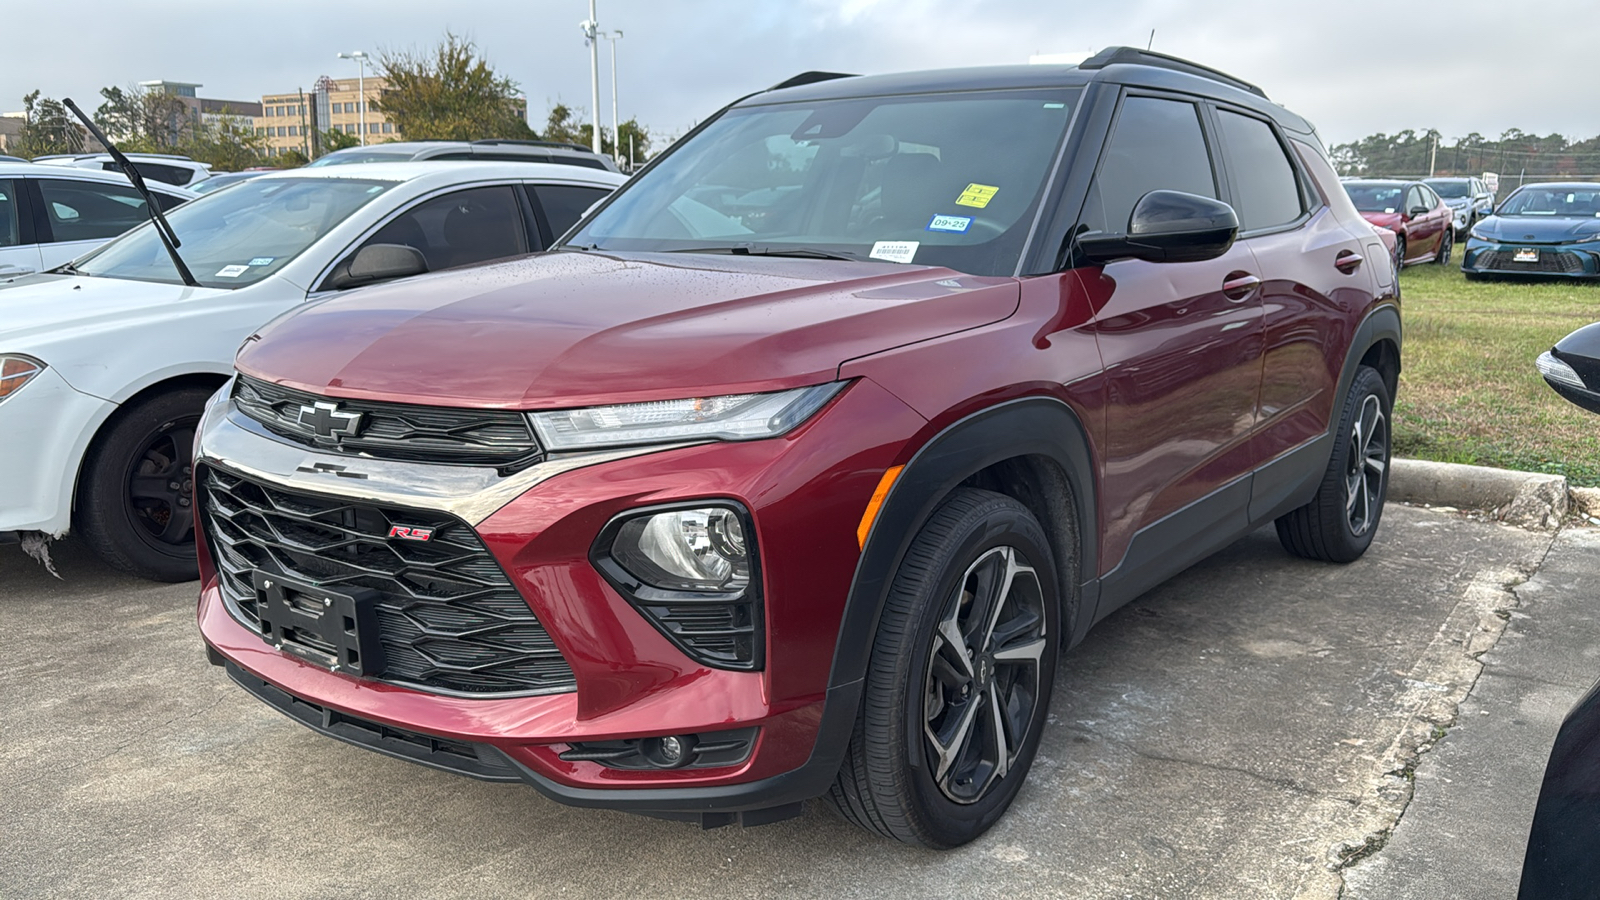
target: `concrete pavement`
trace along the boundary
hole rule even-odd
[[[1420,805],[1431,791],[1430,766],[1454,747],[1456,711],[1480,676],[1477,655],[1494,646],[1511,615],[1513,636],[1544,628],[1536,654],[1567,659],[1576,679],[1595,643],[1560,622],[1582,607],[1582,577],[1541,580],[1542,571],[1596,572],[1583,532],[1553,536],[1392,504],[1371,553],[1353,566],[1326,566],[1287,558],[1269,529],[1250,536],[1118,612],[1064,660],[1041,753],[1013,811],[982,841],[946,854],[918,851],[859,833],[816,803],[801,818],[759,828],[700,831],[689,825],[561,807],[520,786],[488,785],[406,764],[320,737],[259,704],[205,662],[193,624],[194,585],[147,584],[109,573],[71,540],[56,546],[59,583],[12,547],[0,547],[0,675],[0,897],[582,897],[655,896],[1215,898],[1337,897],[1349,867],[1413,866],[1401,855],[1414,776]],[[1527,826],[1503,817],[1483,840],[1521,844]],[[1509,587],[1531,577],[1541,599],[1521,607]],[[1541,768],[1562,707],[1548,699],[1553,718],[1534,765]],[[1464,884],[1478,875],[1457,865],[1452,876]]]

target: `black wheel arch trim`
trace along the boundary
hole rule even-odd
[[[894,574],[919,529],[949,493],[973,475],[999,462],[1018,457],[1045,457],[1060,467],[1072,490],[1077,519],[1078,585],[1058,585],[1063,601],[1063,630],[1077,642],[1089,619],[1080,611],[1093,608],[1098,541],[1093,460],[1088,434],[1075,410],[1059,398],[1034,396],[1009,401],[977,411],[946,427],[917,450],[893,485],[867,537],[842,615],[830,676],[830,687],[857,682],[864,677],[877,624]]]

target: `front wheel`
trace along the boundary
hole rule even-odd
[[[1005,813],[1027,775],[1045,723],[1061,641],[1060,613],[1051,548],[1041,527],[1026,507],[1005,495],[963,488],[944,502],[914,539],[894,579],[872,648],[862,709],[844,763],[829,796],[846,819],[884,836],[937,849],[959,846],[981,835]]]
[[[1395,267],[1397,272],[1405,267],[1407,256],[1406,239],[1403,234],[1397,234],[1396,238],[1395,255]]]
[[[1296,556],[1333,562],[1351,562],[1365,553],[1376,532],[1385,502],[1390,455],[1390,427],[1391,401],[1387,386],[1377,370],[1364,365],[1358,369],[1347,395],[1338,427],[1335,444],[1323,481],[1311,502],[1278,518],[1275,525],[1283,547]]]
[[[108,564],[139,577],[168,582],[190,581],[198,576],[194,540],[192,494],[192,449],[196,426],[211,391],[201,388],[184,388],[152,397],[121,409],[100,434],[86,456],[76,498],[74,521],[81,538]]]

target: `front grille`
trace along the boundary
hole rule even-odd
[[[1574,253],[1541,249],[1539,260],[1535,262],[1519,262],[1515,260],[1515,251],[1499,250],[1484,251],[1478,258],[1477,267],[1499,271],[1561,274],[1579,274],[1584,271],[1583,260]]]
[[[261,632],[259,598],[252,579],[254,570],[300,580],[334,591],[375,590],[373,609],[385,663],[378,680],[440,692],[470,695],[551,693],[575,690],[575,676],[551,638],[474,531],[458,519],[437,511],[420,511],[290,491],[204,465],[197,473],[205,535],[218,569],[223,596],[233,616]],[[433,529],[426,543],[389,539],[391,527]]]
[[[240,410],[275,434],[292,441],[324,451],[386,459],[517,469],[539,462],[544,455],[524,415],[515,411],[426,406],[325,397],[240,375],[236,382],[233,399]],[[319,435],[313,427],[302,422],[301,408],[314,408],[316,403],[336,404],[340,413],[359,414],[354,434]]]

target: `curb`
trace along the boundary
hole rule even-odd
[[[1388,489],[1388,499],[1415,503],[1486,511],[1507,524],[1536,529],[1552,529],[1558,527],[1571,508],[1592,516],[1600,515],[1600,489],[1570,489],[1565,476],[1534,473],[1477,466],[1396,458],[1391,461]]]

